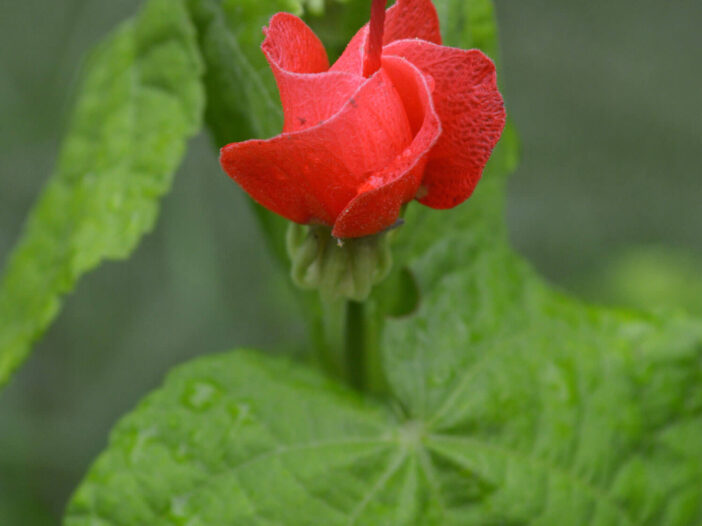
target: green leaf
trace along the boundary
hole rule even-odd
[[[464,49],[475,48],[481,49],[496,62],[499,62],[498,43],[496,36],[496,27],[493,3],[489,0],[442,0],[434,2],[441,21],[441,31],[445,44],[451,45],[460,44]]]
[[[417,309],[385,323],[381,340],[390,393],[382,399],[367,399],[290,362],[241,351],[200,360],[176,370],[162,387],[117,426],[107,451],[101,455],[70,504],[66,524],[134,525],[138,524],[367,525],[687,526],[702,524],[702,323],[679,315],[645,315],[586,306],[549,289],[509,247],[502,214],[505,177],[516,163],[516,138],[508,128],[473,199],[452,211],[436,211],[412,205],[397,236],[396,254],[420,291]],[[464,2],[436,1],[442,16],[466,14],[471,29],[446,35],[448,44],[496,46],[481,13],[490,12],[488,0]]]
[[[286,361],[242,351],[198,360],[171,373],[164,387],[150,396],[115,428],[108,450],[99,458],[69,507],[66,525],[209,524],[283,524],[287,525],[520,524],[561,525],[567,516],[569,525],[702,525],[702,449],[698,440],[702,418],[702,326],[681,319],[665,320],[589,310],[545,290],[522,265],[500,253],[480,254],[480,266],[505,283],[483,283],[484,276],[459,271],[443,278],[414,317],[391,324],[386,336],[387,361],[400,412],[366,401],[321,376]],[[470,296],[470,304],[456,310]]]
[[[182,2],[175,0],[150,0],[136,20],[123,26],[91,56],[69,130],[61,152],[56,174],[49,182],[30,215],[23,236],[8,262],[0,287],[0,386],[27,356],[31,346],[57,315],[63,295],[72,289],[79,277],[105,259],[127,258],[142,236],[152,228],[157,215],[159,198],[169,189],[172,177],[183,155],[186,139],[198,131],[204,103],[200,77],[202,69],[193,30]]]
[[[68,512],[66,526],[89,524],[132,525],[184,524],[199,525],[230,524],[334,524],[354,513],[362,520],[377,506],[374,496],[368,481],[392,474],[401,457],[391,454],[398,440],[393,434],[390,414],[385,409],[375,409],[354,394],[299,366],[245,351],[200,359],[171,373],[164,387],[147,398],[134,413],[124,419],[113,433],[108,451],[99,458],[85,484],[76,494]]]
[[[568,525],[622,524],[669,525],[702,524],[702,449],[698,438],[702,433],[702,324],[679,317],[649,317],[586,307],[549,290],[504,246],[486,250],[484,243],[467,235],[462,242],[453,237],[449,246],[437,246],[413,267],[425,294],[416,316],[387,324],[384,337],[385,363],[392,389],[410,421],[422,422],[428,473],[434,472],[433,496],[444,505],[443,524],[522,524],[559,525],[568,516]],[[468,268],[436,275],[434,267],[446,268],[457,256],[470,262]]]
[[[253,138],[264,138],[278,133],[282,127],[282,112],[274,80],[260,47],[263,37],[262,29],[274,13],[281,10],[301,13],[300,4],[295,0],[276,0],[264,3],[252,0],[188,0],[189,11],[198,30],[199,43],[206,66],[205,83],[208,99],[205,118],[218,147],[231,142]]]

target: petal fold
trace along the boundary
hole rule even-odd
[[[408,61],[399,57],[385,56],[382,62],[382,69],[388,74],[403,100],[413,133],[413,141],[389,163],[380,170],[372,174],[359,189],[357,196],[352,199],[337,219],[332,232],[334,236],[340,238],[359,237],[376,233],[391,226],[397,221],[402,205],[415,197],[429,153],[441,134],[441,124],[432,102],[430,84],[421,71]]]
[[[337,113],[350,97],[366,79],[343,72],[327,72],[328,60],[324,47],[312,30],[300,18],[288,13],[279,13],[272,17],[268,28],[264,29],[266,37],[261,47],[273,71],[278,87],[284,114],[284,132],[298,131],[316,125]]]
[[[253,140],[228,145],[221,149],[220,161],[224,169],[255,200],[267,208],[293,221],[300,223],[319,223],[332,226],[340,213],[369,175],[382,169],[410,144],[412,136],[403,103],[389,76],[380,69],[350,97],[340,111],[327,121],[301,131],[285,133],[268,140]]]
[[[479,50],[463,50],[415,40],[395,41],[384,48],[384,54],[403,57],[433,78],[435,84],[433,99],[436,110],[441,120],[443,132],[429,156],[418,200],[429,207],[442,209],[451,208],[461,203],[471,195],[478,182],[505,125],[505,112],[502,97],[497,88],[495,67],[492,61]]]
[[[329,66],[327,55],[323,44],[310,28],[298,17],[289,13],[277,13],[271,19],[268,27],[264,29],[265,38],[261,46],[270,63],[289,73],[320,73],[328,70]]]
[[[409,39],[421,39],[441,45],[441,37],[437,12],[431,0],[398,0],[395,4],[387,10],[385,22],[383,44],[386,45],[396,40]],[[356,34],[349,43],[341,56],[331,68],[331,71],[344,71],[354,74],[361,75],[363,70],[363,55],[368,34],[368,24],[365,24]]]

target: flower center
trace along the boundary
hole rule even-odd
[[[363,76],[368,77],[380,69],[381,64],[381,58],[385,17],[385,7],[388,0],[373,0],[372,2],[368,36],[366,41],[363,66]]]

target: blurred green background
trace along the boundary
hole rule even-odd
[[[702,1],[600,0],[586,2],[496,0],[502,39],[502,82],[508,110],[522,138],[522,161],[509,186],[508,219],[514,244],[544,274],[564,288],[593,301],[647,308],[680,307],[702,314],[702,21]],[[89,463],[105,445],[109,427],[155,385],[171,366],[197,355],[244,345],[278,350],[303,337],[301,324],[288,307],[290,300],[260,238],[242,193],[220,170],[207,136],[195,138],[170,195],[165,200],[158,226],[127,263],[108,263],[82,280],[30,360],[0,396],[0,526],[57,524],[66,500]],[[136,9],[138,0],[0,0],[0,261],[4,261],[20,233],[25,216],[52,169],[71,105],[82,58],[87,50]]]

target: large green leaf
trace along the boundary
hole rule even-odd
[[[165,385],[115,428],[108,450],[97,461],[69,508],[66,525],[213,524],[289,525],[522,524],[568,525],[702,525],[702,449],[699,435],[702,424],[702,326],[681,319],[666,320],[590,310],[546,291],[522,265],[503,253],[475,253],[476,268],[483,273],[456,272],[440,279],[416,316],[392,324],[387,332],[387,363],[396,396],[390,405],[371,403],[312,372],[288,362],[242,351],[201,359],[172,373]]]
[[[603,525],[607,524],[684,525],[702,524],[702,375],[702,324],[684,318],[644,316],[586,307],[547,289],[505,246],[486,249],[481,240],[468,236],[448,238],[446,246],[436,246],[413,265],[425,294],[416,316],[387,324],[384,342],[385,362],[393,390],[409,421],[418,421],[423,428],[427,473],[434,473],[433,496],[444,508],[443,524],[535,524]],[[469,269],[435,273],[460,259],[470,262]]]
[[[194,32],[183,4],[178,0],[150,0],[136,21],[123,26],[91,57],[69,130],[61,152],[57,170],[31,213],[22,238],[9,260],[0,287],[0,386],[26,357],[34,340],[38,338],[58,313],[63,295],[72,289],[79,277],[103,260],[124,258],[133,250],[143,234],[152,228],[158,211],[158,200],[169,188],[173,174],[183,156],[186,139],[199,129],[204,102],[201,84],[201,65]]]
[[[516,140],[508,129],[473,199],[452,211],[436,211],[412,205],[394,243],[398,263],[413,275],[421,295],[414,313],[386,322],[382,335],[383,358],[391,392],[383,399],[369,400],[291,362],[241,351],[199,360],[176,370],[162,387],[121,422],[68,508],[67,525],[212,524],[285,525],[463,525],[598,526],[613,525],[684,526],[702,525],[702,331],[702,323],[677,315],[647,315],[588,307],[549,289],[509,247],[502,217],[504,176],[515,166]],[[447,43],[496,49],[489,1],[436,1],[441,16],[464,21],[470,27],[451,22]]]
[[[98,460],[86,484],[75,494],[66,525],[97,524],[183,524],[202,525],[229,524],[335,524],[356,507],[359,515],[365,510],[357,505],[369,491],[369,479],[383,475],[395,444],[389,412],[365,404],[358,396],[301,367],[245,351],[200,359],[171,373],[164,388],[148,397],[133,414],[123,420],[113,434],[109,451]]]

